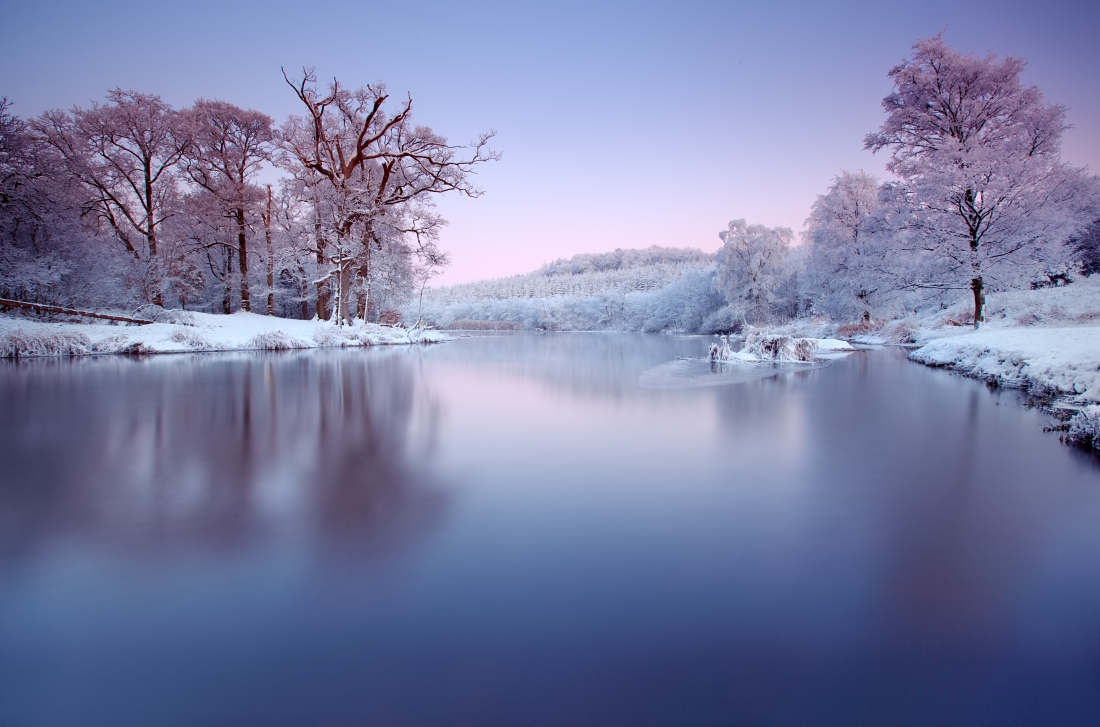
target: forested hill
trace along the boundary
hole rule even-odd
[[[645,249],[619,249],[605,253],[585,253],[547,263],[531,273],[502,278],[428,289],[424,295],[425,303],[443,304],[487,300],[506,300],[520,298],[545,298],[559,296],[584,296],[657,290],[682,277],[687,272],[706,268],[715,264],[715,255],[691,248],[669,248],[653,246]]]
[[[422,307],[416,299],[403,310],[406,320],[422,319],[441,328],[475,328],[488,327],[563,330],[695,331],[729,326],[726,320],[710,320],[726,303],[714,284],[718,256],[689,248],[654,248],[621,250],[606,253],[582,254],[551,262],[528,274],[425,290]]]
[[[559,259],[541,266],[534,274],[547,276],[556,275],[573,275],[592,272],[600,272],[666,265],[683,265],[704,266],[715,262],[715,255],[706,253],[694,248],[671,248],[653,246],[643,249],[619,249],[605,253],[584,253],[575,255],[568,259]]]

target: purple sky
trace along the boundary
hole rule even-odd
[[[23,117],[100,98],[109,86],[157,93],[179,107],[199,97],[220,98],[282,118],[297,111],[278,69],[315,65],[321,78],[335,76],[350,86],[384,80],[394,97],[412,94],[416,119],[457,142],[494,127],[504,159],[479,173],[484,198],[441,200],[440,209],[451,222],[442,239],[455,263],[439,282],[457,282],[529,271],[544,262],[576,253],[658,244],[718,249],[718,232],[733,218],[800,229],[812,203],[840,169],[863,169],[882,176],[885,158],[862,151],[862,137],[882,122],[881,98],[891,90],[886,71],[908,54],[913,41],[946,28],[946,41],[964,52],[1014,54],[1029,61],[1024,80],[1041,86],[1048,99],[1070,107],[1064,158],[1100,172],[1100,42],[1100,2],[963,3],[850,3],[839,9],[824,3],[610,3],[484,4],[445,2],[199,2],[170,4],[105,0],[96,3],[10,3],[0,26],[0,56],[6,81],[0,91]]]

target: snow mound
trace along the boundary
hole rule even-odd
[[[833,338],[822,338],[818,339],[813,339],[817,345],[817,351],[821,353],[842,352],[849,352],[857,350],[847,341]]]

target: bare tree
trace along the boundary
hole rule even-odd
[[[59,153],[69,174],[81,182],[89,193],[85,200],[85,212],[93,214],[108,224],[130,254],[149,263],[155,280],[158,276],[158,229],[171,213],[176,189],[172,173],[192,145],[189,130],[179,114],[157,96],[115,89],[107,93],[107,105],[94,104],[88,110],[74,106],[70,113],[58,110],[46,112],[34,122],[33,127],[45,142]],[[154,283],[151,302],[162,306],[162,293]]]
[[[224,215],[231,219],[235,228],[237,260],[240,282],[240,305],[242,310],[251,311],[248,250],[248,218],[263,199],[263,191],[252,183],[263,162],[270,159],[273,136],[271,117],[253,110],[245,110],[223,101],[198,100],[186,115],[190,123],[193,142],[183,161],[189,179],[219,202]]]
[[[334,79],[323,93],[318,91],[315,71],[305,68],[301,79],[293,82],[284,71],[284,78],[306,109],[303,117],[292,116],[282,127],[279,138],[283,152],[280,162],[314,192],[318,215],[318,256],[330,268],[319,284],[331,278],[335,285],[333,320],[350,319],[349,296],[352,271],[369,288],[371,278],[371,251],[383,247],[379,225],[390,223],[389,228],[411,234],[418,245],[429,238],[430,229],[414,226],[418,223],[441,224],[436,216],[402,213],[403,206],[427,206],[432,195],[454,191],[475,198],[482,192],[471,184],[469,176],[477,164],[499,158],[487,145],[494,132],[482,134],[470,147],[454,146],[428,128],[411,124],[412,100],[407,98],[392,114],[385,107],[389,97],[381,84],[349,91]],[[369,293],[359,296],[357,315],[366,316]]]

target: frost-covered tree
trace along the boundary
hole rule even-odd
[[[806,221],[804,236],[808,249],[806,268],[807,292],[812,296],[815,309],[837,320],[850,320],[860,316],[868,320],[882,310],[885,303],[895,296],[896,276],[892,273],[899,261],[896,250],[889,244],[891,236],[886,228],[881,182],[873,176],[862,172],[853,173],[844,171],[835,178],[826,193],[818,196]]]
[[[158,254],[158,235],[161,226],[170,216],[177,199],[175,171],[191,144],[189,127],[179,113],[161,100],[159,96],[115,89],[107,93],[107,104],[93,103],[90,108],[73,107],[71,111],[50,110],[35,120],[33,127],[44,142],[54,149],[63,161],[66,172],[87,190],[83,202],[84,209],[110,227],[127,251],[135,258],[144,261],[149,269],[141,278],[152,282],[144,289],[154,304],[162,305],[162,291],[158,282],[164,275],[162,262]]]
[[[188,179],[206,200],[204,208],[231,221],[235,234],[233,238],[239,275],[240,309],[251,312],[248,238],[252,221],[261,214],[260,209],[265,200],[264,191],[254,183],[263,162],[271,158],[273,137],[272,120],[265,114],[252,110],[245,110],[224,101],[199,100],[185,114],[193,142],[183,158],[183,165]]]
[[[786,263],[794,233],[788,228],[771,228],[761,225],[749,225],[744,218],[730,222],[727,230],[718,233],[724,244],[718,253],[718,266],[717,283],[728,301],[733,318],[749,324],[767,323],[789,315],[792,303],[791,278],[792,272]]]
[[[476,165],[499,157],[487,147],[493,133],[482,134],[469,149],[452,145],[427,127],[413,125],[411,98],[391,112],[386,107],[389,96],[382,84],[351,90],[333,80],[323,92],[318,90],[315,73],[307,68],[298,82],[284,76],[306,110],[303,117],[292,116],[282,127],[279,137],[283,152],[280,162],[310,191],[316,211],[318,258],[328,269],[319,284],[331,279],[336,290],[332,315],[335,320],[351,318],[350,297],[354,277],[359,283],[358,316],[366,317],[380,257],[392,263],[393,255],[387,256],[387,242],[401,236],[414,257],[425,253],[427,244],[433,243],[442,220],[428,211],[433,195],[455,191],[475,198],[481,194],[468,178]]]
[[[1046,102],[1037,86],[1025,86],[1019,79],[1025,62],[1013,57],[963,55],[947,46],[941,34],[915,43],[912,56],[888,72],[896,89],[882,101],[888,117],[878,132],[867,135],[864,146],[874,152],[889,147],[892,158],[886,167],[898,177],[912,211],[906,227],[919,250],[927,253],[923,267],[910,280],[917,287],[971,290],[974,301],[974,326],[980,325],[986,288],[1020,285],[1062,253],[1060,243],[1080,225],[1088,180],[1082,171],[1060,162],[1061,133],[1067,128],[1064,107]]]
[[[1067,245],[1073,258],[1078,264],[1085,275],[1093,275],[1100,272],[1100,219],[1095,219],[1081,231],[1067,240]]]
[[[123,260],[81,223],[82,190],[67,175],[59,157],[24,121],[11,114],[7,99],[0,99],[0,297],[51,304],[95,306],[130,302],[121,280],[129,261]]]

